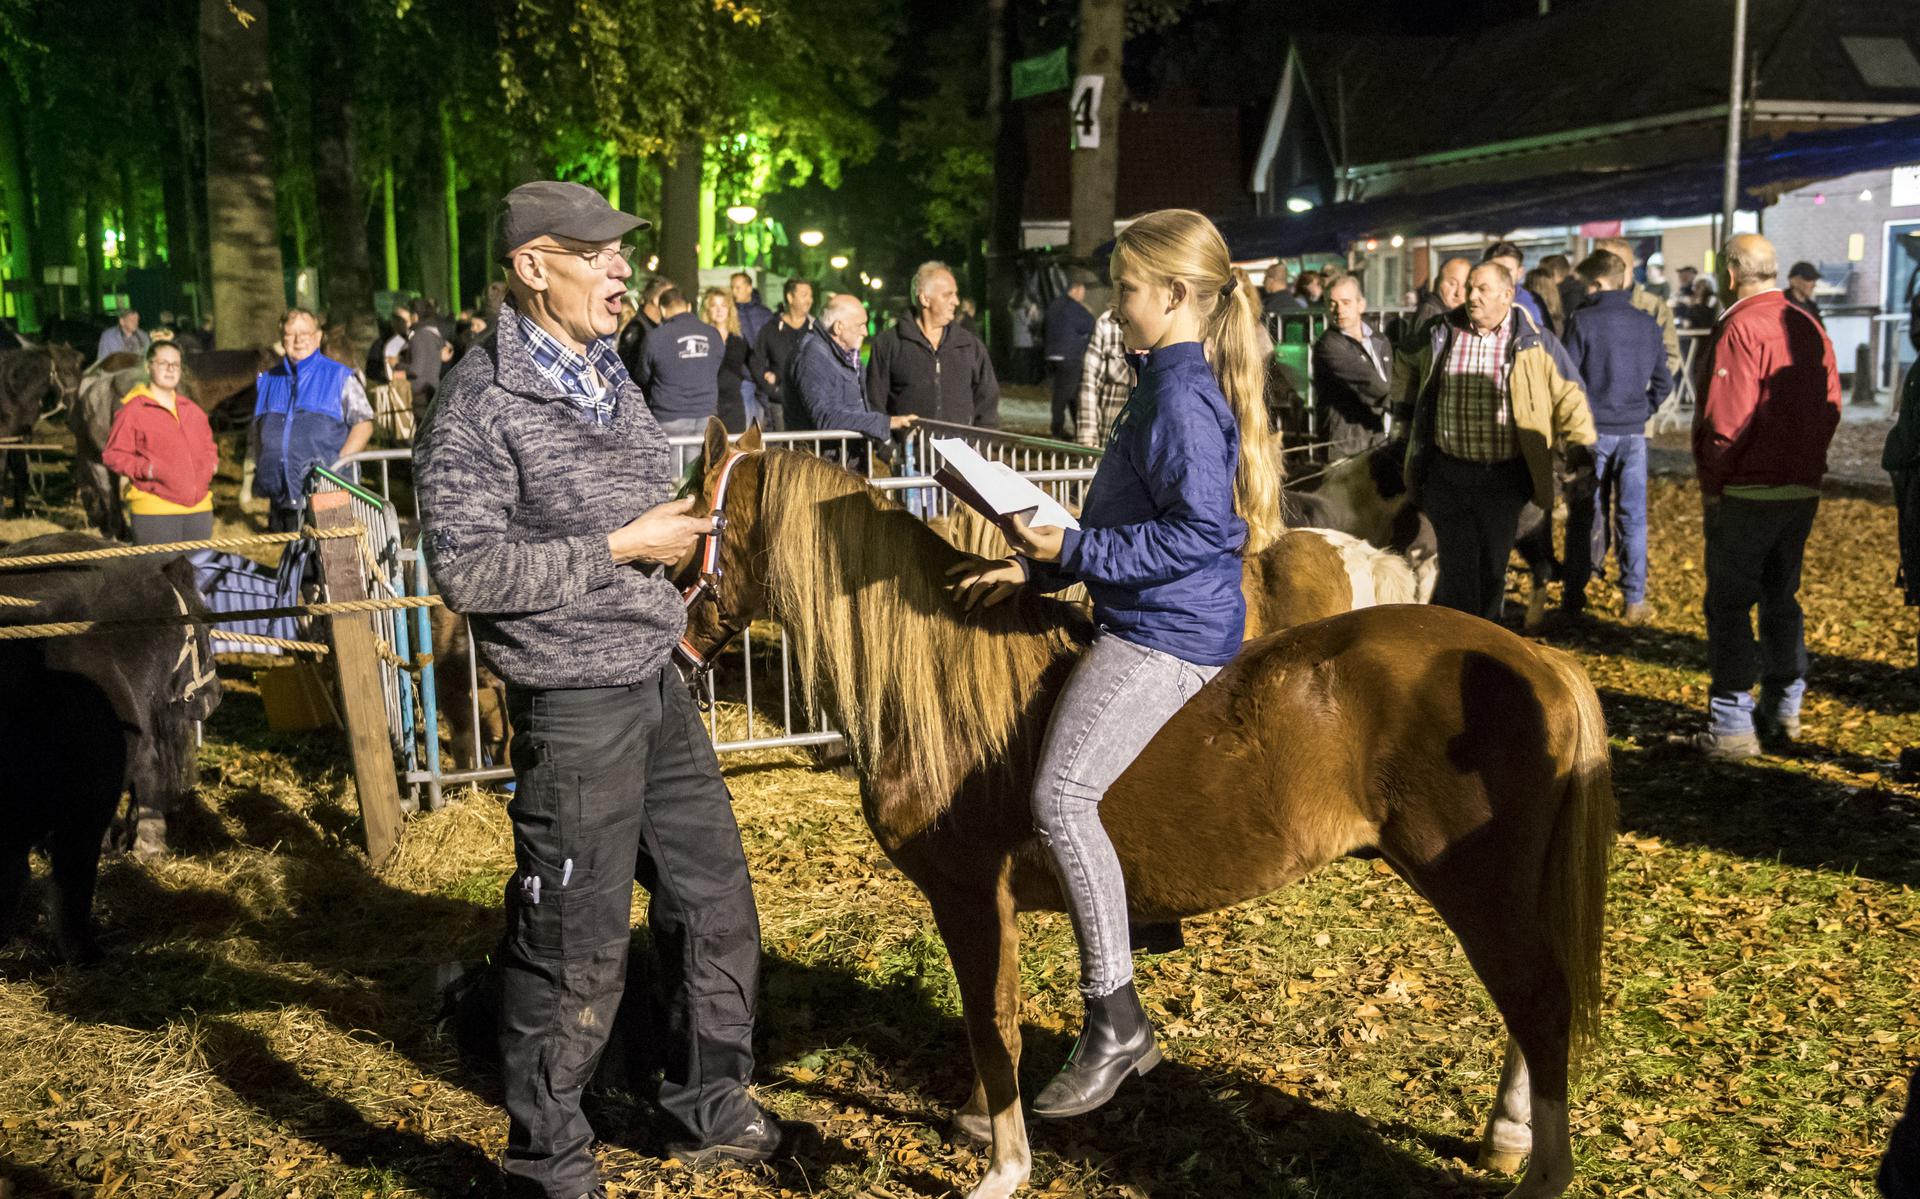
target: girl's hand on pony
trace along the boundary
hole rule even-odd
[[[949,589],[963,608],[970,611],[980,606],[991,607],[1012,596],[1026,582],[1026,573],[1023,567],[1012,558],[993,560],[976,557],[957,564],[948,571]]]

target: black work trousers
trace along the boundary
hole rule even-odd
[[[1522,457],[1491,463],[1473,462],[1434,451],[1419,501],[1434,529],[1440,569],[1431,602],[1497,622],[1501,619],[1509,560],[1515,542],[1518,518],[1533,492],[1530,470]]]
[[[559,1199],[573,1199],[597,1185],[591,1129],[581,1110],[581,1096],[611,1032],[626,978],[634,881],[649,892],[648,923],[659,960],[667,1019],[659,1105],[696,1145],[727,1141],[759,1114],[746,1089],[752,1069],[751,1041],[760,962],[759,926],[740,835],[710,741],[678,673],[669,666],[643,682],[621,687],[533,691],[508,689],[516,793],[509,805],[517,870],[507,886],[501,1047],[509,1130],[505,1167],[518,1183]]]

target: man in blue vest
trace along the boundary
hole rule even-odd
[[[313,312],[295,307],[282,320],[283,361],[257,377],[253,437],[258,452],[253,493],[270,501],[269,532],[297,531],[303,520],[307,480],[315,466],[326,466],[367,446],[373,427],[373,413],[361,379],[351,368],[318,352],[321,342],[319,323]]]

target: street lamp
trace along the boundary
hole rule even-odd
[[[1304,197],[1295,196],[1287,199],[1286,206],[1289,211],[1296,214],[1304,213],[1311,210],[1314,206],[1312,201]]]
[[[822,231],[809,229],[799,233],[798,239],[803,246],[810,248],[815,248],[821,245],[825,239]]]
[[[735,224],[743,226],[753,221],[758,214],[756,207],[749,205],[734,205],[726,209],[726,217]]]
[[[877,291],[883,289],[883,278],[876,276],[871,279],[870,284],[873,289]]]
[[[829,265],[836,270],[844,270],[850,265],[850,259],[845,255],[834,255],[829,260]]]

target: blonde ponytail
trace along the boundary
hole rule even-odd
[[[1282,514],[1283,473],[1280,435],[1272,429],[1264,396],[1273,346],[1263,321],[1257,292],[1244,272],[1235,271],[1236,283],[1211,318],[1208,341],[1212,366],[1240,430],[1240,446],[1236,474],[1236,508],[1250,529],[1245,552],[1251,556],[1266,548],[1286,530]]]
[[[1241,432],[1235,484],[1235,505],[1250,532],[1243,552],[1257,555],[1285,531],[1281,512],[1283,479],[1280,436],[1272,430],[1264,398],[1272,344],[1265,330],[1258,296],[1246,274],[1233,269],[1223,238],[1204,215],[1188,210],[1159,210],[1138,218],[1117,237],[1114,252],[1114,269],[1164,284],[1178,278],[1187,285],[1203,323],[1205,348],[1214,373]]]

